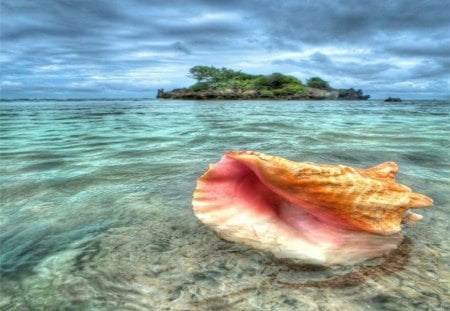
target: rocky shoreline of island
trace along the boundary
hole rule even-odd
[[[356,90],[352,88],[348,89],[339,89],[325,90],[309,88],[303,93],[284,94],[269,96],[262,94],[256,90],[228,89],[222,90],[208,90],[194,91],[187,88],[183,88],[165,92],[163,88],[158,90],[156,98],[161,99],[188,100],[259,100],[263,99],[278,100],[366,100],[370,98],[370,95],[363,95],[362,90]]]
[[[189,87],[176,89],[167,92],[163,89],[158,89],[156,98],[161,99],[188,100],[297,100],[366,100],[370,98],[370,95],[364,95],[361,89],[355,90],[354,88],[344,89],[336,89],[331,87],[328,82],[318,77],[313,77],[307,80],[305,84],[295,77],[278,73],[273,73],[269,75],[253,75],[225,68],[219,68],[204,66],[195,66],[190,69],[189,76],[197,80],[197,82]]]

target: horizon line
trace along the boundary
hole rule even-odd
[[[82,98],[70,97],[68,98],[0,98],[0,101],[79,101],[98,100],[102,100],[106,101],[111,100],[124,100],[122,101],[131,100],[159,100],[155,97],[118,97],[116,98],[104,97]],[[431,99],[415,98],[401,98],[402,101],[414,100],[415,101],[445,101],[450,99],[450,98],[435,98]],[[370,98],[364,101],[372,101],[385,100],[385,98]],[[346,100],[333,100],[335,101],[344,101]],[[228,101],[234,101],[232,100],[225,100]],[[324,101],[322,100],[316,100],[319,101]],[[277,101],[276,99],[273,100]],[[301,101],[303,100],[298,100]]]

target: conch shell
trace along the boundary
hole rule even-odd
[[[413,192],[406,186],[396,183],[395,176],[399,167],[393,162],[387,162],[365,169],[358,169],[341,165],[327,165],[308,162],[296,162],[270,155],[248,151],[231,151],[226,153],[219,162],[213,165],[198,179],[193,198],[193,210],[195,215],[222,238],[273,253],[276,257],[293,259],[301,262],[325,265],[352,264],[383,255],[396,248],[403,238],[400,225],[403,219],[410,223],[420,220],[421,216],[407,211],[412,208],[418,208],[432,205],[432,198]]]

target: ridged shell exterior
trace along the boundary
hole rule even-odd
[[[226,156],[235,159],[249,167],[260,179],[269,188],[292,203],[304,206],[311,213],[346,228],[384,235],[392,234],[401,231],[400,224],[408,209],[426,207],[432,205],[432,198],[413,192],[409,188],[396,182],[395,177],[398,167],[394,162],[388,162],[366,169],[357,169],[342,165],[326,165],[307,162],[295,162],[283,158],[256,152],[242,151],[226,152]]]

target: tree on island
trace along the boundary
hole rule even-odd
[[[324,80],[319,77],[313,77],[309,79],[308,78],[307,85],[308,87],[315,88],[319,89],[330,90],[331,88],[328,82]]]
[[[236,78],[245,78],[250,75],[245,74],[240,71],[236,71],[224,67],[220,69],[212,66],[193,66],[189,71],[189,77],[196,79],[198,83],[202,82],[213,83],[217,82],[224,81]]]
[[[203,66],[193,66],[189,71],[189,72],[188,76],[197,80],[198,83],[207,81],[211,81],[214,77],[216,77],[219,70],[219,69],[213,67]]]

